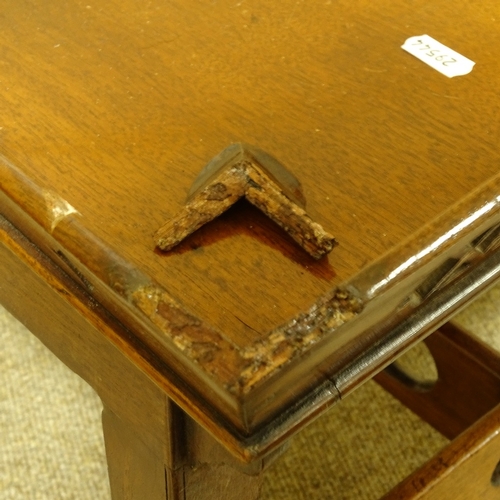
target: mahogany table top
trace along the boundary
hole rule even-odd
[[[362,364],[365,354],[433,297],[451,300],[429,321],[438,304],[418,313],[434,326],[496,276],[496,226],[500,221],[500,102],[499,3],[452,2],[337,0],[265,2],[261,0],[83,1],[8,0],[0,15],[0,155],[0,213],[77,281],[93,299],[99,301],[192,390],[193,396],[179,403],[205,426],[218,425],[227,428],[227,447],[247,458],[268,450],[280,432],[286,434],[415,341],[425,328],[416,328],[373,359],[373,368]],[[249,143],[273,156],[301,181],[309,215],[335,236],[338,244],[328,256],[315,261],[278,226],[244,200],[167,252],[156,250],[153,235],[162,224],[181,209],[193,181],[205,165],[230,144]],[[427,34],[476,63],[470,74],[448,78],[400,48],[406,38]],[[443,285],[451,278],[477,268],[478,262],[484,266],[472,280],[477,287]]]

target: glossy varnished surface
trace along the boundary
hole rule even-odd
[[[495,2],[471,3],[332,1],[284,1],[274,5],[261,1],[100,2],[28,1],[5,1],[0,18],[1,83],[0,176],[2,213],[79,281],[177,370],[184,369],[198,389],[205,383],[215,393],[204,395],[220,410],[224,404],[237,406],[267,377],[283,378],[269,393],[262,388],[244,410],[225,410],[234,425],[246,431],[277,413],[280,404],[305,391],[305,385],[324,381],[324,372],[310,369],[383,317],[379,307],[365,307],[397,282],[405,285],[384,303],[396,304],[451,254],[458,254],[473,239],[498,221],[499,155],[500,68],[498,56],[500,8]],[[256,209],[242,202],[197,232],[168,254],[154,250],[153,233],[183,205],[192,182],[209,160],[233,142],[246,142],[262,148],[286,166],[302,182],[308,213],[340,242],[328,257],[316,262]],[[449,80],[399,48],[408,37],[425,33],[477,62],[471,74]],[[313,316],[286,323],[323,297]],[[303,369],[309,376],[300,381],[299,355],[315,346]],[[337,332],[362,312],[375,318]],[[433,219],[459,201],[461,205],[431,225]],[[345,283],[351,283],[347,293],[330,292]],[[389,250],[392,255],[377,264],[372,264]],[[334,384],[324,390],[338,397]],[[479,194],[470,194],[489,181]]]
[[[80,2],[8,2],[2,23],[3,153],[34,181],[62,196],[81,213],[85,225],[122,255],[158,279],[190,309],[240,342],[271,329],[312,303],[320,293],[348,277],[496,172],[499,162],[496,84],[500,70],[493,48],[498,40],[497,7],[441,4],[429,9],[426,3],[374,5],[364,2],[292,2],[272,6],[257,2],[152,2],[146,7],[129,2],[106,2],[101,6]],[[239,139],[254,143],[273,154],[302,180],[310,211],[335,234],[341,245],[325,264],[314,264],[279,233],[274,236],[252,209],[243,217],[228,217],[197,235],[179,252],[166,256],[154,254],[151,236],[166,218],[177,211],[198,171],[220,150]],[[426,31],[477,62],[470,76],[449,80],[399,49],[406,37]]]

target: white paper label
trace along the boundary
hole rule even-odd
[[[446,76],[450,78],[470,73],[475,63],[467,58],[449,48],[427,35],[409,37],[402,46],[403,49]]]

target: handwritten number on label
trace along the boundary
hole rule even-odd
[[[418,50],[424,51],[428,50],[428,52],[425,52],[425,55],[432,57],[437,61],[442,63],[445,67],[452,63],[457,62],[457,60],[447,55],[442,54],[436,55],[442,50],[434,48],[434,50],[430,44],[426,44],[421,47],[420,46]],[[423,41],[419,39],[416,42],[410,45],[414,46],[419,46],[423,44]]]
[[[448,66],[453,63],[456,63],[457,61],[456,59],[452,58],[451,58],[451,60],[447,61],[445,61],[442,63],[444,66]]]
[[[468,74],[476,63],[458,53],[452,49],[442,44],[428,35],[409,37],[402,46],[403,49],[427,64],[441,73],[451,78],[457,76]]]

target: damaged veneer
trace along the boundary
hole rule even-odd
[[[240,144],[232,144],[206,166],[194,183],[184,207],[158,230],[155,236],[156,245],[163,251],[170,250],[203,225],[220,215],[240,199],[244,197],[268,216],[288,233],[304,250],[317,259],[330,252],[336,244],[335,239],[318,224],[311,219],[304,209],[305,202],[299,181],[276,160],[264,152],[251,146]]]

